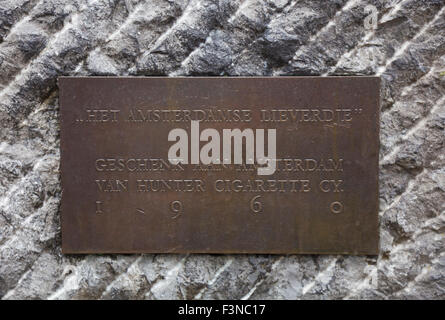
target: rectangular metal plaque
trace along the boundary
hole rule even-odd
[[[62,244],[64,253],[263,253],[277,254],[298,253],[378,254],[378,166],[379,144],[379,101],[380,79],[375,77],[243,77],[149,78],[63,77],[59,79],[61,116]]]

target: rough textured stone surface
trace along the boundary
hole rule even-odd
[[[306,299],[445,299],[445,8],[445,0],[295,0],[201,0],[153,0],[149,1],[127,0],[0,0],[0,296],[4,299],[129,299],[225,298]],[[364,75],[381,75],[382,81],[380,208],[381,252],[378,257],[355,256],[179,255],[106,255],[76,256],[62,255],[60,249],[59,115],[57,77],[63,75],[160,75],[179,76],[210,75],[224,76],[245,75]],[[377,30],[364,29],[365,8],[370,3],[379,10]]]

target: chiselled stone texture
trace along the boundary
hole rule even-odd
[[[445,0],[234,0],[148,0],[0,0],[0,296],[4,299],[180,299],[184,298],[231,299],[364,299],[445,299]],[[380,174],[380,220],[381,248],[379,257],[295,255],[290,256],[236,255],[62,255],[60,247],[59,111],[57,77],[61,75],[79,76],[102,75],[236,76],[241,75],[379,75],[382,79]],[[364,28],[365,8],[370,3],[378,9],[377,30]]]

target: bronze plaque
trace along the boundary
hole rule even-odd
[[[61,77],[59,81],[61,118],[62,244],[64,253],[249,253],[284,254],[297,253],[378,254],[378,166],[379,144],[379,101],[380,79],[375,77],[218,77],[167,78]]]

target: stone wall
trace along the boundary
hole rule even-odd
[[[0,0],[0,296],[4,299],[116,299],[203,298],[328,299],[445,298],[445,49],[445,0],[314,0],[209,0],[149,1],[127,0]],[[307,255],[274,256],[260,255],[62,255],[60,228],[59,127],[58,76],[114,75],[225,76],[250,75],[365,75],[382,76],[381,144],[380,157],[380,222],[381,248],[379,256],[329,256]],[[379,10],[377,30],[364,28],[364,19],[369,15],[364,9],[370,3]]]

